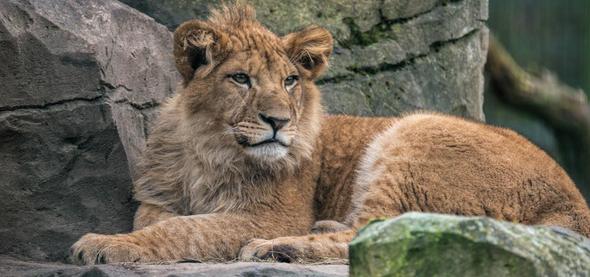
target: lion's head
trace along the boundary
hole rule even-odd
[[[280,37],[267,30],[255,18],[255,11],[247,5],[237,5],[212,11],[207,21],[195,20],[185,22],[174,32],[174,53],[177,67],[183,78],[183,87],[181,91],[186,116],[191,118],[192,125],[187,127],[198,131],[194,133],[201,137],[201,148],[216,155],[218,162],[240,159],[262,165],[278,165],[298,162],[303,158],[309,157],[318,134],[321,109],[319,92],[313,82],[326,68],[332,49],[333,39],[327,30],[314,26]]]

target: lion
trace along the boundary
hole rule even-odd
[[[584,199],[564,170],[544,152],[519,135],[511,131],[451,116],[425,112],[418,112],[399,117],[379,118],[327,115],[322,110],[320,92],[313,82],[326,70],[333,46],[332,36],[326,29],[314,25],[279,38],[256,21],[254,9],[247,5],[236,4],[213,10],[208,20],[194,20],[183,23],[174,33],[174,57],[183,81],[177,92],[162,108],[154,131],[150,136],[140,167],[140,176],[134,183],[135,198],[140,202],[131,233],[110,235],[86,234],[71,247],[71,259],[78,264],[92,264],[120,262],[272,260],[284,262],[311,262],[334,258],[348,258],[348,244],[359,229],[373,218],[394,217],[409,211],[431,212],[473,216],[483,216],[531,225],[557,225],[590,236],[590,212]]]

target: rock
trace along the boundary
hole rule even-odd
[[[207,264],[197,263],[163,264],[158,265],[152,264],[125,264],[117,265],[77,266],[61,264],[47,263],[26,262],[4,257],[0,257],[0,276],[10,277],[15,276],[97,276],[105,277],[130,276],[211,276],[225,277],[234,276],[308,276],[327,277],[348,276],[348,265],[306,265],[275,263],[251,263],[241,262],[229,264]]]
[[[361,230],[358,236],[350,243],[350,276],[573,276],[586,276],[590,271],[590,241],[585,237],[564,229],[547,227],[535,227],[499,221],[484,217],[465,217],[435,214],[407,213],[399,217],[385,221],[375,221]]]
[[[9,0],[0,2],[0,93],[0,171],[0,253],[53,261],[63,260],[71,244],[86,232],[112,233],[130,231],[134,209],[131,191],[131,174],[135,160],[144,145],[148,127],[154,113],[154,108],[173,92],[177,81],[176,72],[171,54],[171,33],[152,19],[116,1],[98,0],[30,1]]]
[[[483,79],[482,72],[487,50],[488,31],[484,23],[487,18],[488,0],[447,1],[443,0],[422,0],[418,1],[402,0],[351,0],[337,1],[307,0],[295,1],[253,0],[248,2],[256,7],[259,20],[279,34],[285,34],[307,24],[317,24],[330,29],[337,41],[329,72],[318,82],[324,95],[324,102],[329,113],[376,116],[387,115],[397,115],[419,109],[433,110],[483,120]],[[184,21],[193,18],[206,18],[209,3],[217,4],[222,1],[186,0],[157,1],[153,0],[122,0],[127,4],[144,12],[172,29]]]

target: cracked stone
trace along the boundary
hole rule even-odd
[[[467,89],[455,90],[455,88],[470,86],[481,76],[480,65],[486,58],[479,55],[464,55],[464,50],[477,51],[483,47],[481,39],[472,39],[482,37],[481,31],[476,31],[461,39],[441,45],[427,55],[422,55],[405,60],[397,64],[384,64],[380,66],[356,69],[354,73],[350,74],[341,81],[337,78],[328,82],[321,83],[320,87],[324,94],[324,101],[331,104],[329,108],[332,113],[350,113],[370,116],[377,115],[401,114],[407,112],[426,109],[468,117],[479,113],[474,103],[483,103],[483,96]],[[466,78],[454,78],[460,74]],[[463,63],[455,62],[462,59]]]
[[[153,110],[173,92],[178,80],[171,53],[171,33],[152,19],[117,1],[92,0],[88,1],[30,1],[10,0],[0,2],[0,90],[3,96],[0,100],[0,189],[0,253],[40,260],[63,261],[71,244],[86,232],[111,233],[130,231],[134,209],[131,190],[133,166],[143,147],[154,115]]]
[[[17,106],[8,106],[0,107],[0,112],[7,111],[12,111],[32,109],[46,109],[50,108],[54,106],[59,106],[63,105],[67,103],[78,102],[94,102],[103,99],[104,95],[99,95],[92,98],[85,98],[77,97],[70,99],[63,99],[56,102],[45,103],[43,104],[33,104],[25,105],[25,104]]]

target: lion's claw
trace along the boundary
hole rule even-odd
[[[293,245],[275,240],[254,239],[242,248],[239,255],[240,259],[244,261],[267,260],[273,260],[279,262],[286,262],[288,263],[301,261],[302,257],[301,253],[295,245]]]
[[[101,264],[123,262],[135,262],[144,260],[148,257],[147,252],[141,247],[128,241],[127,242],[123,236],[104,235],[92,234],[85,235],[72,246],[70,250],[70,258],[73,263],[78,264]]]

